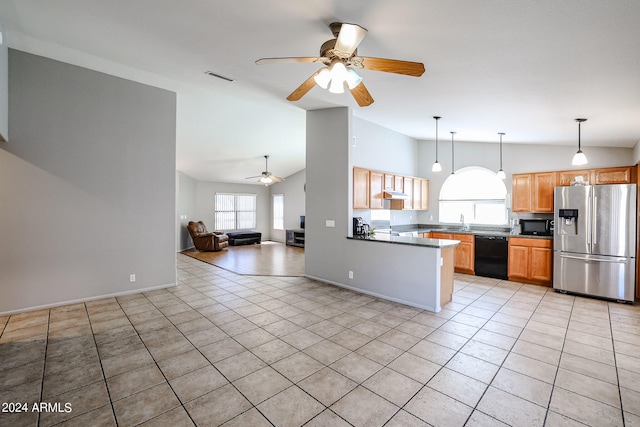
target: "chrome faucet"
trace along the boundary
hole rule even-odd
[[[465,225],[464,214],[461,213],[460,217],[461,227],[464,231],[465,228]]]

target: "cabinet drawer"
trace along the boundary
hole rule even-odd
[[[553,248],[553,240],[551,239],[524,238],[524,237],[509,237],[509,245],[520,246],[532,247],[549,248]]]
[[[452,239],[456,240],[460,240],[461,242],[465,242],[474,243],[475,241],[474,235],[470,234],[452,234]]]

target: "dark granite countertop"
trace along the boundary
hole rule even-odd
[[[376,242],[397,244],[419,246],[434,248],[444,248],[459,246],[460,240],[458,240],[412,237],[395,236],[385,233],[375,233],[374,236],[362,236],[346,237],[349,239]]]
[[[516,234],[512,234],[506,227],[478,226],[474,225],[463,229],[460,225],[450,224],[414,224],[410,225],[396,226],[391,227],[392,232],[412,232],[414,231],[420,233],[435,232],[461,234],[482,235],[487,235],[507,237],[517,237],[552,240],[553,236],[524,235]],[[374,233],[376,236],[384,233]]]

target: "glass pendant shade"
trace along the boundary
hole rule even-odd
[[[349,89],[353,89],[357,86],[362,82],[362,78],[356,71],[352,69],[348,69],[348,73],[347,75],[346,82],[349,88]]]
[[[327,89],[330,81],[331,81],[331,73],[328,67],[323,69],[314,77],[315,83],[323,89]]]
[[[588,160],[585,154],[580,150],[574,154],[572,161],[572,165],[576,166],[588,164]]]
[[[441,164],[436,160],[433,165],[432,168],[432,172],[440,172],[442,169]]]
[[[502,168],[496,174],[496,175],[499,179],[504,180],[506,179],[506,175]]]
[[[586,118],[576,118],[575,121],[578,122],[578,150],[573,157],[572,161],[572,165],[576,166],[588,164],[588,160],[586,156],[581,149],[581,126],[582,122],[586,121]]]

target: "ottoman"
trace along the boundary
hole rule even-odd
[[[229,245],[234,246],[250,244],[255,244],[253,243],[261,244],[261,232],[244,231],[246,232],[233,232],[227,233]]]

